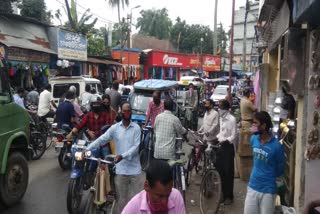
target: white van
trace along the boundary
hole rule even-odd
[[[59,104],[59,100],[70,87],[71,86],[75,86],[77,90],[76,91],[77,95],[80,99],[81,94],[85,92],[85,89],[86,85],[90,85],[91,87],[96,89],[98,95],[102,95],[103,91],[100,80],[93,78],[86,77],[80,76],[61,76],[57,77],[54,77],[49,80],[49,82],[51,85],[52,89],[52,93],[54,102],[58,105]]]

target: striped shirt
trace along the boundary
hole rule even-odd
[[[182,125],[179,119],[169,111],[165,109],[165,111],[157,116],[154,127],[154,131],[156,139],[155,146],[154,157],[157,159],[175,159],[175,148],[176,136],[178,135],[182,135],[187,132],[186,131],[186,130]]]

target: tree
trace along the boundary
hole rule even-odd
[[[45,0],[23,0],[19,7],[21,9],[20,14],[23,16],[33,18],[41,22],[43,22],[50,23],[51,16],[51,12],[46,12],[46,5],[44,1]]]
[[[94,29],[89,33],[88,40],[88,55],[99,56],[105,56],[106,54],[106,50],[107,44],[106,46],[107,38],[106,40],[107,35],[107,31],[106,28],[103,27],[99,29]]]
[[[87,35],[94,27],[97,21],[97,18],[93,18],[95,19],[89,23],[87,23],[93,16],[91,13],[89,16],[90,9],[88,9],[84,12],[79,20],[78,19],[78,15],[77,11],[76,2],[75,0],[71,0],[71,6],[69,6],[68,0],[65,0],[67,12],[68,14],[68,22],[66,23],[66,27],[69,29],[78,33],[81,33]]]
[[[129,0],[108,0],[108,1],[110,5],[110,6],[115,7],[117,7],[118,11],[118,20],[120,24],[121,22],[120,8],[120,4],[121,4],[123,9],[124,7],[129,5]]]
[[[19,0],[0,0],[0,13],[7,13],[11,14],[13,13],[12,6],[11,4],[18,1]]]
[[[167,39],[170,37],[170,33],[172,26],[172,22],[168,15],[168,9],[164,8],[160,10],[151,9],[153,10],[143,10],[139,13],[142,15],[138,19],[137,24],[137,28],[139,28],[139,34],[145,35],[148,36],[153,36],[159,39]]]

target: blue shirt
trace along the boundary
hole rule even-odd
[[[277,191],[276,178],[282,175],[284,170],[285,158],[282,146],[277,139],[273,136],[268,142],[261,146],[260,139],[260,135],[253,135],[250,142],[253,150],[253,159],[254,161],[249,183],[249,187],[258,192],[275,194]]]
[[[116,174],[123,175],[139,175],[141,172],[141,168],[139,154],[139,150],[141,131],[140,127],[135,123],[131,122],[127,128],[123,125],[122,121],[115,124],[108,129],[107,132],[102,135],[95,141],[88,146],[89,150],[95,149],[102,145],[109,143],[113,138],[115,145],[115,153],[118,155],[122,155],[123,159],[118,163],[116,165]]]
[[[73,104],[68,100],[63,101],[58,107],[56,112],[57,128],[60,129],[61,129],[63,124],[68,124],[72,129],[72,125],[73,126],[71,121],[72,117],[75,117],[75,112]]]
[[[24,109],[25,109],[23,97],[22,99],[18,94],[14,94],[14,97],[13,95],[15,103],[22,107]]]

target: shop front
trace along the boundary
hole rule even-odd
[[[141,80],[143,77],[143,70],[139,62],[140,58],[140,49],[130,48],[125,48],[122,50],[118,47],[112,49],[112,57],[114,60],[118,60],[122,65],[122,67],[118,67],[117,70],[117,80],[121,81],[123,84],[128,85],[126,84],[132,85],[136,82]]]
[[[218,77],[218,73],[221,69],[221,57],[205,54],[202,55],[189,55],[189,67],[193,69],[197,69],[202,76],[202,77],[207,78],[216,78]]]

